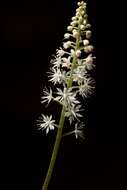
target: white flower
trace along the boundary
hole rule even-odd
[[[62,62],[62,67],[65,67],[69,68],[71,64],[70,59],[71,61],[71,56],[68,56],[68,58],[63,57],[62,59],[63,63]]]
[[[73,104],[78,104],[79,102],[76,98],[76,94],[73,92],[69,92],[71,91],[66,88],[63,89],[63,91],[59,88],[57,88],[57,95],[58,95],[55,99],[63,103],[64,103],[65,106],[71,106]]]
[[[48,72],[52,75],[48,76],[52,79],[48,80],[52,82],[55,84],[58,84],[56,83],[60,84],[64,82],[65,82],[66,76],[65,77],[65,72],[64,71],[62,72],[59,68],[55,69],[57,68],[51,68],[51,72]]]
[[[42,99],[41,103],[48,102],[48,104],[49,104],[53,97],[52,95],[52,91],[51,87],[49,91],[45,86],[44,92],[43,90],[44,94],[45,95],[40,98]]]
[[[85,59],[87,63],[92,64],[93,63],[93,59],[92,54],[90,54],[85,58],[87,59]]]
[[[85,138],[84,135],[83,130],[84,124],[82,122],[79,126],[79,123],[76,123],[75,126],[75,130],[74,131],[76,139],[79,138],[84,139]]]
[[[65,51],[61,48],[59,49],[57,49],[57,57],[62,57],[64,55]]]
[[[40,115],[42,116],[39,121],[41,123],[38,124],[40,129],[42,130],[46,129],[46,134],[50,131],[48,130],[53,130],[55,125],[54,122],[55,124],[55,120],[52,120],[52,115],[48,116],[46,116],[42,114]]]
[[[84,66],[82,67],[83,66],[79,66],[74,70],[73,77],[73,81],[78,82],[79,85],[80,83],[81,85],[82,81],[84,81],[84,78],[86,74],[86,71],[84,70]]]
[[[96,65],[93,64],[93,58],[91,53],[90,56],[89,54],[83,63],[86,67],[88,70],[94,69],[92,68]]]
[[[59,68],[62,62],[61,60],[61,56],[56,56],[55,59],[51,60],[51,64],[53,64],[53,67],[56,68],[56,67]],[[57,50],[57,55],[62,53],[62,51],[63,50],[58,50],[61,51],[61,52],[58,52]]]
[[[82,111],[84,109],[81,110],[80,107],[81,109],[81,105],[78,104],[78,105],[71,104],[73,105],[66,108],[65,116],[69,118],[70,124],[71,124],[74,119],[75,119],[79,120],[80,119],[78,118],[83,116],[78,112]]]
[[[79,93],[82,97],[86,97],[94,91],[92,90],[96,87],[94,87],[95,81],[91,78],[86,78],[88,79],[84,78],[83,84],[79,86]]]

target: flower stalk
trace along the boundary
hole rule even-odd
[[[58,152],[60,144],[62,137],[74,134],[77,140],[79,138],[84,139],[83,130],[84,123],[81,120],[82,115],[80,112],[84,109],[81,109],[82,105],[78,98],[79,97],[85,98],[89,96],[93,92],[95,83],[93,79],[89,76],[89,71],[93,69],[94,67],[93,61],[95,57],[92,56],[93,51],[93,47],[90,43],[91,32],[90,29],[91,26],[88,22],[86,11],[86,3],[83,1],[78,2],[78,8],[76,9],[76,13],[74,17],[72,17],[72,21],[67,28],[68,33],[65,34],[64,37],[63,47],[58,49],[57,49],[55,58],[51,61],[51,65],[50,72],[48,72],[49,76],[49,82],[52,82],[56,88],[56,92],[51,89],[44,88],[44,95],[40,98],[42,99],[41,103],[46,103],[46,108],[50,102],[53,101],[57,102],[62,108],[60,119],[58,124],[52,119],[52,115],[48,116],[41,115],[39,122],[39,127],[42,131],[45,130],[47,135],[51,129],[52,131],[56,126],[57,130],[56,138],[51,158],[49,166],[45,180],[43,185],[42,190],[47,190],[50,182]],[[64,134],[63,135],[63,131],[65,120],[68,122],[68,125],[72,125],[75,129]]]
[[[62,132],[64,124],[65,116],[64,117],[65,113],[65,110],[64,105],[62,109],[59,125],[59,129],[58,127],[56,138],[54,147],[51,159],[47,173],[42,189],[43,190],[47,190],[52,174],[55,163],[57,156],[61,140],[62,136]]]

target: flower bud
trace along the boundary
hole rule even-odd
[[[68,49],[70,47],[71,43],[70,41],[63,43],[63,47],[66,49]]]
[[[84,46],[87,46],[89,43],[90,42],[86,39],[84,40],[83,41]]]
[[[78,37],[78,31],[77,30],[73,30],[73,37],[76,38]]]
[[[82,10],[82,6],[81,6],[78,8],[80,12]]]
[[[79,22],[81,23],[83,19],[81,15],[79,18]]]
[[[81,11],[81,12],[82,17],[85,13],[85,11]]]
[[[70,46],[71,45],[71,41],[67,41],[66,43]]]
[[[67,32],[64,36],[65,39],[69,39],[70,38],[70,34],[68,33]]]
[[[79,11],[78,13],[77,11],[76,16],[79,17],[80,15]]]
[[[73,29],[72,33],[76,32],[78,30],[74,29]]]
[[[72,56],[74,56],[75,52],[74,49],[71,49],[70,51]]]
[[[80,6],[81,4],[81,2],[78,2],[77,5]]]
[[[87,23],[86,19],[85,21],[84,19],[83,24],[86,25]]]
[[[91,28],[91,24],[87,24],[86,27],[87,28]]]
[[[80,27],[81,30],[84,30],[85,28],[84,24],[83,26],[82,24]]]
[[[91,38],[92,33],[89,29],[87,32],[86,30],[86,38],[89,39]]]
[[[72,26],[68,26],[67,29],[68,31],[72,31],[73,27]]]
[[[72,17],[72,21],[75,21],[76,19],[76,17]]]
[[[84,1],[82,1],[81,0],[80,5],[83,5],[84,3]]]
[[[77,50],[76,52],[76,56],[79,57],[80,57],[81,53],[81,50]]]
[[[87,46],[84,48],[85,53],[89,53],[93,51],[94,47],[91,45]]]
[[[62,48],[57,50],[57,55],[59,56],[63,56],[65,52],[64,51]]]
[[[79,8],[78,9],[77,7],[76,12],[79,12]]]
[[[71,22],[72,27],[73,26],[76,26],[77,25],[77,21],[75,21]]]

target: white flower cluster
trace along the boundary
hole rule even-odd
[[[65,33],[64,38],[63,47],[57,49],[55,57],[51,62],[50,72],[48,72],[49,76],[49,81],[53,83],[56,87],[56,92],[53,92],[51,88],[50,89],[44,88],[44,94],[42,97],[42,103],[47,103],[47,105],[53,100],[65,107],[65,117],[69,120],[70,124],[76,120],[75,131],[78,132],[79,136],[82,136],[80,132],[79,133],[80,127],[76,128],[80,125],[80,119],[82,116],[80,112],[81,111],[81,104],[78,98],[80,94],[83,98],[89,96],[93,91],[95,84],[94,80],[89,76],[89,71],[93,69],[95,65],[94,64],[94,58],[92,54],[94,47],[90,44],[91,32],[90,27],[92,26],[88,22],[86,11],[86,3],[82,1],[83,2],[78,2],[78,8],[76,9],[76,13],[74,17],[72,17],[72,21],[67,28],[68,33]],[[55,121],[51,120],[52,116],[43,116],[43,121],[40,125],[41,130],[46,129],[46,133],[48,133],[50,129],[54,129],[55,125]],[[78,136],[76,132],[76,139]]]

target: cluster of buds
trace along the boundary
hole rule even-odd
[[[82,1],[83,2],[78,2],[78,7],[74,16],[70,24],[67,28],[67,33],[65,33],[63,42],[63,46],[56,50],[56,54],[51,61],[51,65],[49,73],[48,71],[49,77],[49,82],[52,82],[56,89],[54,93],[51,88],[47,89],[47,88],[44,89],[44,93],[42,97],[42,103],[46,103],[48,105],[51,101],[55,101],[62,106],[65,107],[64,117],[68,120],[70,124],[74,126],[74,131],[67,133],[70,134],[75,134],[76,138],[81,137],[82,129],[82,122],[80,122],[82,115],[81,113],[82,109],[81,103],[79,100],[79,96],[82,96],[82,98],[88,97],[93,91],[95,87],[95,81],[89,75],[89,71],[93,69],[95,65],[94,64],[93,47],[90,42],[91,36],[91,29],[90,31],[91,26],[88,22],[88,17],[86,13],[86,3]],[[59,127],[59,124],[55,124],[55,120],[52,120],[52,115],[48,116],[44,116],[43,113],[39,121],[39,126],[41,130],[46,129],[46,135],[51,129],[52,131],[55,127]]]

